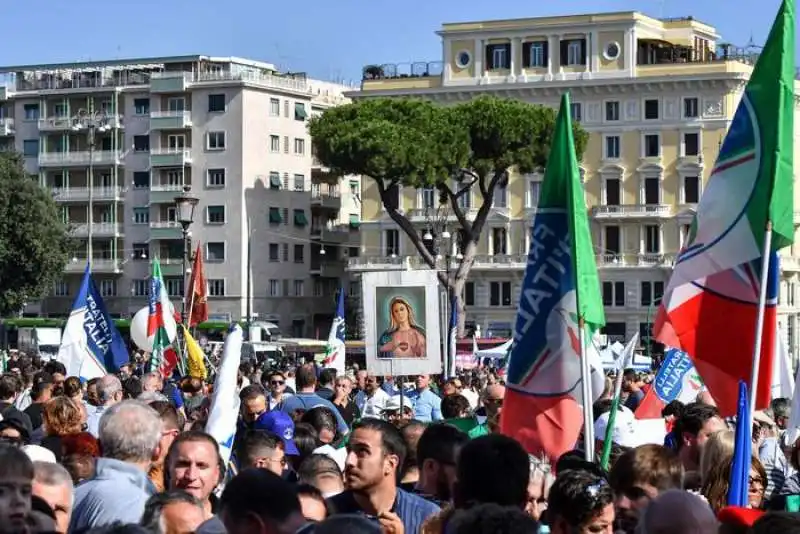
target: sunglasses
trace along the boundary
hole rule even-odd
[[[272,385],[284,385],[285,383],[285,381],[271,380],[270,383]]]

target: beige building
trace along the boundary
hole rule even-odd
[[[334,296],[345,273],[345,262],[352,244],[356,252],[360,181],[331,175],[314,162],[307,127],[309,117],[348,100],[342,95],[347,86],[308,79],[304,74],[283,74],[267,63],[236,58],[191,56],[68,64],[1,67],[7,83],[0,87],[0,144],[23,153],[26,170],[39,176],[42,185],[51,190],[76,241],[75,255],[48,298],[28,305],[24,313],[59,318],[68,315],[88,257],[90,229],[93,273],[111,314],[126,317],[146,305],[151,258],[159,257],[167,288],[177,306],[183,293],[183,240],[174,200],[186,187],[199,200],[190,232],[193,245],[201,241],[206,267],[211,319],[227,321],[245,318],[250,294],[252,311],[260,319],[276,322],[287,335],[310,336],[325,328],[334,310]],[[247,235],[251,235],[251,289],[248,293]]]
[[[406,96],[424,97],[446,105],[488,94],[556,107],[563,92],[571,92],[572,114],[591,135],[581,166],[606,311],[606,333],[613,338],[631,337],[636,331],[646,336],[654,313],[718,152],[753,66],[755,55],[722,44],[715,28],[691,18],[659,20],[634,12],[444,24],[440,32],[444,57],[428,63],[378,64],[365,67],[360,98]],[[542,175],[513,175],[507,186],[498,192],[465,292],[469,325],[480,328],[483,335],[511,336],[529,242],[528,231],[535,213]],[[349,259],[352,274],[373,270],[425,267],[408,239],[384,213],[375,186],[366,180],[363,191],[361,257]],[[792,249],[782,261],[780,320],[793,354],[798,355],[798,257]],[[400,193],[400,207],[424,233],[436,216],[438,198],[429,192],[406,189]],[[477,208],[478,192],[464,200],[464,208]]]

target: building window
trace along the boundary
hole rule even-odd
[[[505,69],[510,69],[510,44],[491,44],[486,46],[486,58],[488,70]]]
[[[659,99],[646,99],[644,105],[644,116],[645,120],[655,120],[659,119]]]
[[[169,296],[182,296],[184,293],[183,288],[184,280],[181,278],[165,278],[164,282],[166,283],[167,292]]]
[[[308,222],[304,209],[294,209],[293,216],[294,225],[298,227],[303,227],[307,226]]]
[[[384,231],[384,255],[389,256],[395,256],[399,255],[399,231],[396,229],[389,229]]]
[[[226,177],[226,173],[225,169],[207,169],[207,186],[211,188],[221,188],[225,187]]]
[[[427,187],[420,190],[421,207],[425,209],[431,209],[435,207],[436,190],[433,188]]]
[[[39,104],[25,104],[23,108],[24,112],[24,120],[29,121],[34,121],[39,119],[40,115],[40,109]]]
[[[280,100],[277,98],[270,98],[270,116],[276,117],[280,116]]]
[[[698,156],[700,152],[700,134],[696,132],[689,133],[683,133],[684,156]]]
[[[150,149],[150,135],[135,135],[133,138],[133,144],[134,152],[148,152]]]
[[[465,191],[461,192],[457,198],[457,204],[461,210],[468,210],[472,208],[472,193],[471,189],[466,189]]]
[[[582,118],[582,107],[581,103],[573,102],[570,105],[570,114],[573,121],[581,122]]]
[[[511,306],[511,282],[494,282],[490,282],[490,306]]]
[[[503,255],[507,254],[507,232],[505,228],[491,228],[491,237],[492,253],[495,255]]]
[[[305,246],[302,244],[294,244],[294,262],[300,264],[304,263],[304,254]]]
[[[207,137],[207,150],[225,150],[226,137],[224,131],[215,131],[213,132],[208,132]]]
[[[270,152],[274,153],[278,153],[280,150],[280,136],[276,135],[270,135]]]
[[[523,55],[527,52],[528,57],[523,59],[523,64],[528,68],[543,68],[547,66],[548,62],[548,43],[545,41],[537,41],[535,42],[529,43],[527,47],[523,48]]]
[[[621,140],[620,136],[616,135],[609,135],[605,137],[605,159],[620,159],[620,146]]]
[[[656,157],[660,157],[660,134],[646,134],[644,137],[644,152],[643,156],[649,158]]]
[[[145,115],[149,115],[150,111],[150,98],[138,98],[134,100],[134,114],[142,116]]]
[[[185,111],[185,97],[170,97],[168,100],[168,111],[173,112],[181,112]]]
[[[208,293],[207,291],[208,296],[213,297],[224,297],[226,293],[225,292],[225,279],[209,279],[207,282]]]
[[[696,97],[689,97],[683,99],[683,108],[684,118],[699,118],[699,99]]]
[[[610,206],[621,206],[621,182],[619,178],[607,178],[605,181],[605,205]]]
[[[297,102],[299,103],[295,103],[295,111],[294,116],[295,120],[300,121],[304,121],[307,117],[307,113],[306,108],[304,103]]]
[[[149,247],[148,243],[133,243],[132,247],[133,251],[132,254],[134,260],[147,260],[149,257]]]
[[[538,207],[541,189],[541,182],[537,180],[529,181],[528,202],[528,207],[535,208],[533,207]]]
[[[221,262],[225,261],[225,242],[206,242],[206,254],[205,260],[209,262]]]
[[[305,153],[305,139],[301,138],[295,138],[294,141],[294,153],[297,155],[304,155]]]
[[[39,139],[27,139],[23,141],[23,155],[27,157],[37,157],[39,153]]]
[[[293,284],[294,296],[297,297],[303,297],[304,295],[304,281],[302,280],[294,280]]]
[[[603,293],[603,305],[609,307],[625,307],[625,285],[624,281],[604,281],[602,285]]]
[[[145,279],[135,279],[132,283],[132,293],[134,297],[143,297],[148,296],[149,292],[149,280]]]
[[[225,224],[225,206],[207,206],[207,211],[206,222],[209,224]]]
[[[280,173],[274,171],[269,173],[269,189],[274,190],[281,190],[281,182]]]
[[[294,192],[303,192],[305,189],[305,178],[303,174],[294,174],[293,178],[294,182]]]
[[[465,305],[470,306],[475,306],[475,282],[466,282],[464,286],[464,301]]]
[[[280,208],[274,207],[270,207],[268,214],[268,222],[271,224],[280,224],[283,220],[280,210]]]
[[[116,296],[117,292],[117,281],[112,279],[113,280],[101,280],[100,286],[101,296],[106,297],[111,297]]]
[[[494,193],[494,207],[499,208],[508,208],[508,200],[507,179],[501,179],[497,184]]]
[[[270,243],[268,248],[269,252],[269,262],[276,262],[280,261],[280,248],[278,244],[274,243]]]
[[[280,297],[280,289],[281,287],[280,280],[274,279],[269,279],[269,296],[274,297]]]
[[[54,284],[54,290],[53,292],[55,296],[62,297],[69,296],[69,287],[68,283],[64,280],[57,280]]]
[[[644,204],[652,206],[660,204],[660,192],[661,186],[660,179],[657,177],[646,177],[644,180]]]
[[[561,65],[568,66],[577,66],[586,64],[585,51],[586,48],[584,39],[561,40]]]
[[[699,203],[700,193],[700,180],[698,176],[684,176],[684,204],[694,204]]]
[[[605,120],[610,122],[613,121],[620,121],[620,105],[619,101],[610,101],[605,103]]]
[[[603,254],[612,255],[619,255],[621,252],[621,231],[619,226],[605,226],[604,231]]]
[[[134,224],[149,224],[150,216],[149,207],[138,207],[133,209],[133,220]]]
[[[642,281],[640,291],[640,300],[641,306],[646,307],[658,304],[663,296],[664,284],[662,281],[656,281],[652,282],[648,281]]]
[[[644,229],[645,231],[645,253],[652,254],[658,254],[661,252],[660,239],[660,227],[657,225],[645,225]]]
[[[225,112],[226,108],[226,99],[225,94],[209,94],[208,97],[208,112]]]

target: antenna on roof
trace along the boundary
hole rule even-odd
[[[755,44],[754,39],[752,32],[751,31],[750,37],[748,42],[745,46],[746,49],[763,49],[763,46],[757,45]]]

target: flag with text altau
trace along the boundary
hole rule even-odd
[[[687,244],[678,256],[656,320],[655,333],[659,342],[681,349],[689,354],[724,416],[734,415],[737,404],[736,391],[739,380],[750,381],[760,287],[761,267],[767,224],[773,225],[766,312],[757,390],[750,393],[755,395],[757,410],[769,405],[775,335],[777,295],[777,250],[791,244],[794,238],[793,205],[793,173],[795,46],[794,1],[784,0],[765,46],[751,75],[698,206]]]
[[[87,380],[117,372],[120,366],[129,363],[129,354],[122,338],[106,309],[101,295],[94,282],[88,264],[81,285],[65,327],[57,359],[66,366],[67,376],[75,376]]]
[[[448,356],[446,374],[447,379],[456,375],[457,334],[458,328],[458,308],[456,298],[451,298],[451,306],[448,329],[449,327],[448,338]]]
[[[591,337],[591,331],[605,324],[599,282],[576,155],[570,112],[569,96],[565,94],[561,100],[537,211],[531,230],[531,240],[507,371],[507,389],[501,421],[501,432],[516,439],[533,455],[545,455],[554,461],[562,454],[575,446],[583,424],[581,356],[583,351],[579,343],[579,317],[586,323],[586,343]]]
[[[156,257],[153,261],[152,275],[150,281],[149,304],[149,311],[147,329],[147,336],[154,338],[150,364],[151,371],[159,371],[166,375],[170,375],[177,362],[176,354],[171,347],[170,335],[174,338],[177,328],[173,306],[169,299],[163,279],[159,261]]]
[[[323,367],[336,369],[339,376],[345,373],[345,344],[346,328],[344,306],[344,292],[341,288],[338,293],[336,314],[333,319],[325,351],[325,356],[323,362]]]
[[[662,417],[661,413],[664,407],[671,402],[677,400],[684,404],[694,402],[703,387],[703,382],[688,354],[678,349],[672,348],[666,348],[663,362],[645,396],[640,403],[635,413],[636,419],[656,419]]]

